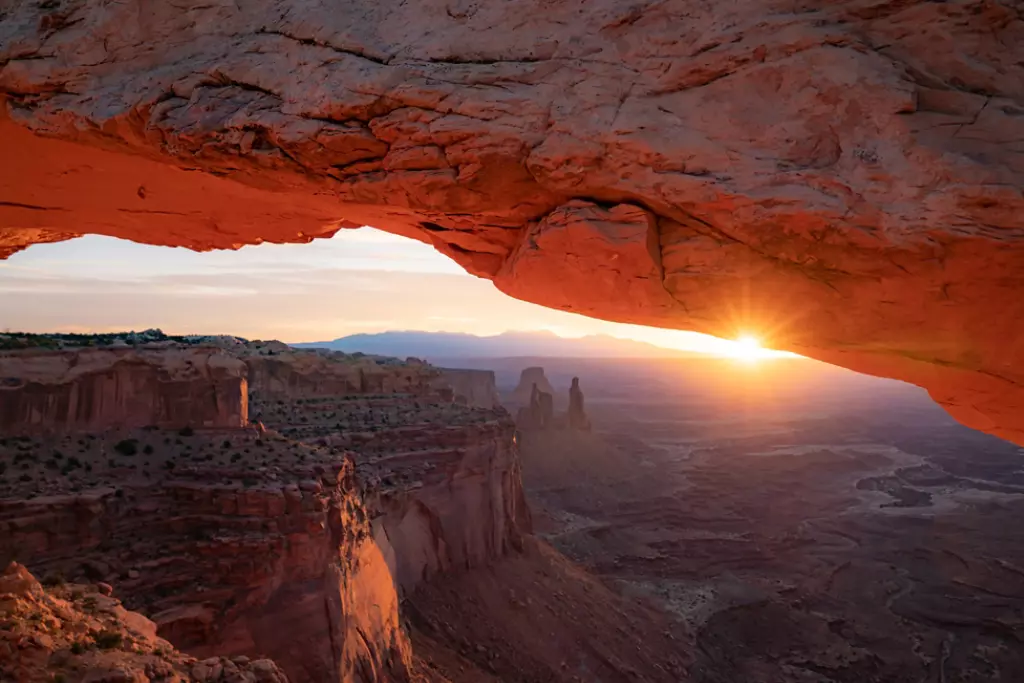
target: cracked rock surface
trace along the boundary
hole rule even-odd
[[[1024,444],[1024,116],[1024,17],[1014,0],[928,2],[911,0],[635,0],[533,0],[511,3],[496,0],[204,1],[0,0],[0,133],[6,162],[0,165],[0,256],[34,244],[95,232],[150,243],[209,249],[312,239],[366,224],[427,242],[515,297],[600,318],[733,336],[742,330],[758,333],[767,343],[858,370],[921,384],[959,420]]]

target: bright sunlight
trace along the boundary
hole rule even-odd
[[[758,360],[766,358],[791,355],[784,352],[775,351],[771,349],[764,348],[759,339],[749,334],[739,336],[735,341],[723,341],[723,351],[725,355],[747,362],[754,362]]]

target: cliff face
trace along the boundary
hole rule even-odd
[[[443,384],[452,388],[454,400],[461,402],[472,407],[491,409],[500,406],[500,401],[497,390],[494,371],[483,370],[440,368],[440,376],[435,382],[439,385]]]
[[[1024,21],[1014,0],[803,2],[754,0],[726,3],[530,0],[515,3],[366,0],[335,4],[286,1],[219,4],[13,0],[0,18],[0,76],[5,152],[21,162],[0,167],[0,254],[89,232],[200,249],[311,239],[368,224],[425,241],[514,297],[600,318],[734,336],[756,332],[770,346],[921,384],[960,420],[1024,443],[1024,274],[1024,167],[1019,140],[1024,139]]]
[[[514,442],[514,424],[503,410],[484,410],[447,402],[433,403],[414,396],[361,396],[323,397],[294,403],[275,401],[254,404],[266,426],[299,439],[351,452],[373,527],[373,534],[392,571],[396,585],[403,594],[411,592],[419,582],[438,573],[482,565],[518,547],[521,534],[529,530],[529,515],[522,490],[518,454]]]
[[[258,349],[248,348],[239,352],[247,367],[250,390],[264,399],[295,399],[304,397],[333,396],[378,393],[406,393],[420,395],[430,392],[430,383],[439,372],[430,366],[417,363],[377,362],[369,357],[326,351],[279,349],[269,354]]]
[[[16,351],[0,353],[0,434],[16,434],[43,431],[101,431],[112,428],[165,427],[240,427],[247,423],[248,411],[245,364],[216,349],[200,348],[139,349],[89,349],[58,351]]]
[[[530,531],[529,515],[521,482],[519,459],[512,441],[512,426],[507,421],[425,440],[418,458],[407,457],[402,464],[369,460],[358,466],[359,475],[375,482],[387,477],[392,483],[382,485],[368,494],[367,505],[373,515],[375,538],[389,559],[394,577],[402,595],[408,595],[422,582],[436,575],[484,565],[521,547],[522,534]]]
[[[363,363],[367,359],[276,351],[268,357],[254,344],[230,350],[233,369],[253,368],[253,410],[269,428],[170,430],[150,425],[88,433],[45,431],[0,439],[0,542],[0,564],[15,559],[42,573],[101,580],[115,586],[118,596],[153,619],[161,636],[192,655],[270,656],[294,682],[366,683],[409,680],[412,654],[400,621],[399,599],[428,577],[490,562],[518,546],[523,531],[529,528],[511,422],[506,413],[437,400],[428,388],[437,371],[421,363]],[[37,375],[36,356],[26,355],[27,364],[6,367],[23,381]],[[84,354],[96,364],[97,353],[119,360],[120,350]],[[177,359],[181,348],[153,350]]]
[[[199,436],[187,437],[190,448],[211,458],[172,460],[181,464],[149,481],[110,476],[112,487],[82,493],[0,500],[0,560],[18,559],[45,573],[60,571],[66,576],[86,575],[112,583],[129,606],[144,610],[158,625],[160,635],[195,656],[264,654],[277,661],[293,681],[374,681],[403,676],[409,661],[409,649],[398,622],[398,604],[386,562],[374,542],[350,467],[344,459],[291,442],[247,433],[219,435],[215,443]],[[231,462],[227,454],[247,451],[277,453],[281,463],[269,467],[243,461]],[[164,435],[150,431],[151,443],[160,448]],[[223,436],[233,444],[230,451],[220,448]],[[80,455],[82,462],[95,462],[88,454]],[[167,455],[159,450],[153,455],[161,460]]]

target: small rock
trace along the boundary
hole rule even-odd
[[[97,591],[102,595],[107,596],[111,596],[113,591],[112,586],[108,583],[100,582],[96,584]]]

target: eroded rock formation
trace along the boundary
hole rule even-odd
[[[514,425],[504,409],[482,409],[444,402],[433,403],[422,397],[376,394],[365,396],[330,396],[292,401],[254,402],[254,410],[260,410],[268,427],[306,442],[346,451],[354,461],[364,503],[372,520],[373,537],[386,559],[397,588],[406,596],[422,581],[440,573],[484,565],[519,546],[521,535],[531,528],[522,489],[518,453],[513,442]]]
[[[93,364],[106,368],[126,353],[176,358],[190,352],[225,355],[242,374],[253,369],[253,408],[266,426],[172,430],[149,424],[71,433],[58,422],[32,435],[6,429],[0,439],[0,564],[15,559],[41,572],[110,583],[128,606],[142,610],[156,622],[160,635],[193,656],[270,656],[295,683],[329,680],[350,683],[411,680],[413,657],[400,619],[399,600],[426,578],[487,563],[516,548],[529,527],[511,421],[502,408],[482,409],[436,400],[429,387],[438,371],[422,363],[380,362],[362,357],[289,350],[267,343],[231,344],[226,351],[170,345],[133,350],[95,349],[87,354]],[[5,371],[21,379],[36,371],[37,352],[12,353]],[[83,372],[65,383],[90,383],[92,375]],[[204,379],[208,391],[217,385],[217,376]],[[245,396],[244,379],[235,388]]]
[[[0,135],[11,163],[0,166],[0,253],[90,232],[201,249],[310,239],[363,223],[426,241],[515,297],[600,318],[719,334],[756,333],[769,345],[922,385],[955,416],[971,425],[1024,443],[1024,281],[1024,150],[1024,21],[1014,0],[785,2],[695,3],[688,0],[549,2],[359,0],[338,5],[275,0],[231,4],[13,0],[0,17]]]
[[[376,671],[378,678],[391,670],[397,676],[409,663],[408,646],[399,628],[397,600],[387,564],[370,533],[369,521],[345,458],[280,438],[272,439],[240,431],[177,437],[184,445],[164,447],[165,434],[155,430],[140,438],[140,449],[150,446],[154,454],[125,458],[108,468],[102,463],[113,444],[91,439],[89,449],[74,456],[91,474],[102,477],[108,485],[73,492],[78,473],[64,473],[65,492],[41,496],[27,495],[37,481],[20,483],[0,501],[0,560],[18,559],[42,573],[60,572],[67,576],[90,575],[116,586],[120,598],[154,618],[162,637],[198,656],[264,654],[279,663],[293,681],[350,680],[360,670]],[[279,637],[284,624],[291,637]]]
[[[567,414],[567,424],[570,429],[582,431],[589,431],[591,427],[590,422],[585,410],[584,399],[584,395],[579,385],[579,377],[573,377],[571,386],[569,392],[569,402]]]
[[[521,405],[529,405],[534,399],[536,391],[553,395],[554,390],[544,372],[543,367],[535,367],[524,368],[521,372],[519,381],[513,392],[513,398],[515,402]]]
[[[551,393],[541,391],[536,383],[532,386],[529,403],[518,411],[516,422],[518,429],[541,430],[553,427],[555,421],[553,397]]]
[[[38,432],[99,431],[115,428],[137,428],[152,426],[174,429],[185,427],[236,428],[248,423],[246,368],[239,360],[217,349],[197,346],[193,348],[140,348],[72,349],[60,351],[0,351],[0,434],[17,434]]]

